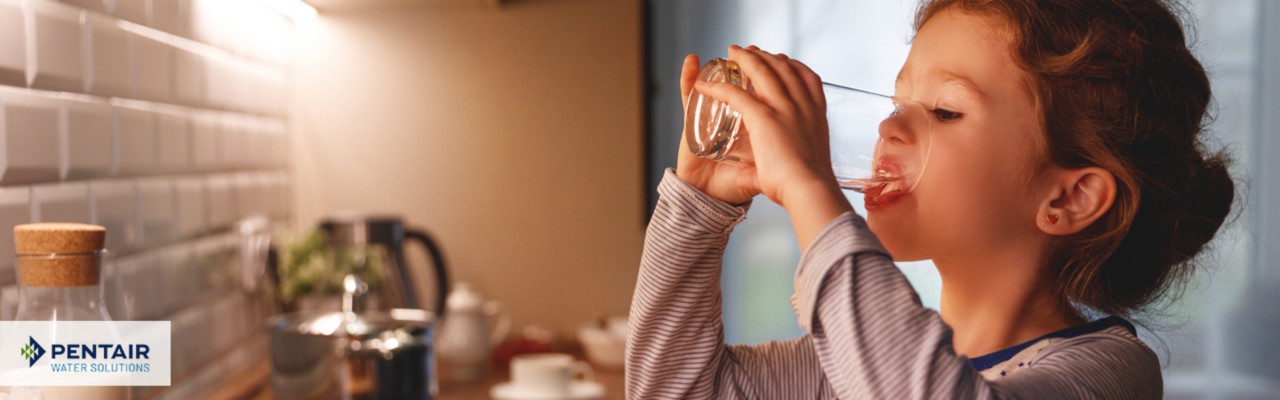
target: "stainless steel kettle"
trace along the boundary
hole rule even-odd
[[[416,241],[425,247],[427,254],[433,265],[436,286],[435,301],[431,308],[437,317],[443,315],[446,297],[450,291],[450,283],[448,271],[441,249],[431,237],[423,231],[407,229],[403,221],[398,217],[386,215],[373,215],[353,213],[339,213],[321,220],[320,226],[325,232],[330,246],[382,246],[390,256],[392,266],[388,267],[389,283],[382,288],[386,292],[380,299],[386,302],[382,308],[400,308],[421,309],[425,308],[416,292],[413,277],[416,270],[409,267],[405,255],[405,247],[407,243]]]

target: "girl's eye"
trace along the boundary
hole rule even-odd
[[[960,113],[939,108],[931,111],[935,116],[935,117],[944,122],[951,122],[957,120],[961,118],[963,114]]]

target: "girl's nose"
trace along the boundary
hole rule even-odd
[[[927,134],[928,124],[927,115],[924,107],[917,103],[908,101],[899,101],[895,99],[893,112],[879,124],[879,135],[881,140],[891,145],[913,145],[917,143],[920,135]]]

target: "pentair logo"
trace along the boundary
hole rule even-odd
[[[33,366],[46,352],[44,348],[37,342],[33,338],[29,336],[29,343],[25,345],[21,348],[21,356],[29,361],[29,368]]]

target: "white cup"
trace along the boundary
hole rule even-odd
[[[594,381],[594,376],[591,367],[585,362],[576,360],[568,354],[554,353],[537,353],[514,356],[511,362],[511,384],[515,389],[532,397],[547,398],[567,398],[571,393],[570,385],[580,374],[583,381]]]

